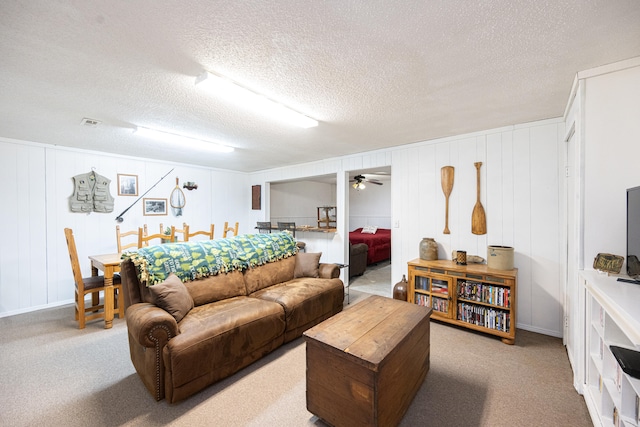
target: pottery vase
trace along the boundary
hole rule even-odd
[[[420,259],[425,260],[438,260],[438,249],[437,242],[432,238],[428,238],[424,237],[421,241],[419,245],[419,255]]]
[[[402,280],[394,285],[393,292],[393,298],[398,300],[407,301],[407,295],[408,283],[405,275],[402,275]]]

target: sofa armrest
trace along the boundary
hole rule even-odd
[[[162,309],[150,303],[135,303],[127,308],[125,317],[127,322],[130,352],[131,359],[146,388],[159,401],[165,397],[165,372],[162,354],[169,341],[179,333],[178,325],[174,317]]]
[[[156,347],[157,345],[161,348],[173,337],[178,335],[179,331],[177,323],[174,317],[164,310],[150,303],[138,303],[130,306],[126,311],[126,319],[129,335],[144,347]]]
[[[319,277],[322,278],[332,279],[333,278],[340,278],[340,267],[336,264],[319,263]]]

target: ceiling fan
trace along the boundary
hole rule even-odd
[[[367,187],[363,184],[366,182],[377,185],[383,185],[383,183],[375,179],[368,179],[363,175],[358,175],[348,182],[353,182],[352,187],[357,190],[363,189]]]

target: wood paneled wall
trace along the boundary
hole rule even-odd
[[[400,222],[393,239],[392,254],[394,259],[393,278],[400,278],[406,267],[396,265],[395,260],[400,258],[403,263],[418,256],[418,245],[422,237],[433,237],[439,243],[439,258],[451,259],[451,251],[460,249],[485,258],[487,245],[513,246],[515,250],[515,266],[519,269],[518,284],[518,325],[523,328],[551,335],[562,336],[562,288],[560,248],[559,169],[558,161],[563,125],[560,121],[545,121],[457,139],[451,138],[437,143],[418,145],[394,152],[392,170],[394,222]],[[487,216],[487,235],[475,235],[471,233],[471,215],[476,199],[476,171],[473,163],[478,161],[484,162],[481,169],[481,200]],[[443,234],[445,205],[440,180],[441,166],[455,166],[455,180],[449,203],[449,235]]]
[[[17,188],[5,185],[2,190],[5,206],[0,215],[8,231],[0,243],[0,316],[68,302],[74,297],[71,274],[62,228],[69,226],[74,228],[81,260],[91,254],[115,251],[115,217],[136,198],[116,196],[115,181],[111,186],[117,204],[112,214],[71,214],[68,209],[68,198],[73,190],[71,177],[92,169],[114,181],[118,172],[139,175],[140,194],[170,169],[177,168],[147,196],[168,198],[177,177],[199,183],[198,191],[186,192],[187,202],[184,217],[143,217],[141,206],[131,208],[122,227],[189,222],[193,226],[240,221],[242,232],[253,232],[254,223],[269,217],[266,194],[270,182],[330,174],[337,176],[336,198],[338,221],[338,233],[305,233],[302,237],[312,249],[323,252],[323,260],[346,262],[348,242],[348,172],[391,165],[392,282],[399,280],[406,271],[406,262],[418,256],[418,245],[421,237],[434,237],[440,246],[439,257],[448,259],[452,250],[461,249],[486,258],[486,245],[506,245],[515,247],[515,265],[519,268],[518,327],[557,336],[562,334],[561,225],[559,203],[559,155],[564,127],[561,118],[337,158],[247,174],[88,152],[0,139],[0,173],[4,183],[17,182]],[[475,168],[472,164],[481,160],[481,199],[487,215],[487,235],[478,236],[471,234],[471,214],[476,197]],[[456,167],[455,182],[450,200],[449,235],[444,235],[444,199],[440,182],[440,168],[447,165]],[[262,184],[263,208],[258,211],[251,210],[251,185]],[[89,274],[89,261],[83,264],[84,274]]]
[[[225,221],[234,222],[239,221],[243,233],[248,225],[245,213],[249,211],[251,193],[246,174],[172,163],[147,160],[17,141],[0,138],[0,176],[4,185],[1,192],[5,207],[0,210],[0,221],[4,226],[3,237],[0,241],[0,317],[71,302],[74,296],[74,286],[63,229],[67,227],[73,228],[83,275],[90,275],[89,254],[116,253],[115,218],[139,197],[117,195],[117,173],[138,175],[139,196],[170,170],[175,169],[144,197],[169,199],[178,176],[181,184],[186,180],[198,183],[198,190],[185,191],[186,203],[182,217],[175,217],[170,213],[166,216],[143,216],[141,200],[125,214],[121,229],[129,231],[145,224],[156,233],[160,224],[181,226],[185,221],[194,229],[208,228],[212,221],[216,226],[216,235],[220,238]],[[111,180],[110,191],[116,202],[113,213],[70,213],[67,201],[73,192],[73,176],[88,172],[92,169]]]
[[[433,237],[439,243],[439,258],[451,259],[451,250],[460,249],[486,258],[486,245],[502,245],[515,247],[515,264],[519,269],[518,308],[518,327],[555,336],[562,335],[562,293],[563,289],[560,218],[560,154],[563,149],[564,122],[560,119],[554,119],[403,146],[390,149],[265,171],[251,175],[251,181],[266,186],[269,182],[335,173],[338,179],[338,193],[342,190],[345,197],[337,197],[339,223],[336,235],[319,237],[314,243],[332,258],[347,261],[348,228],[344,222],[349,216],[347,175],[349,171],[386,166],[391,167],[392,284],[407,273],[406,262],[417,257],[419,241],[424,237]],[[478,236],[471,233],[471,215],[476,199],[476,161],[481,161],[481,201],[487,214],[487,234]],[[455,166],[455,183],[450,199],[449,235],[444,235],[444,196],[441,188],[440,171],[442,166]]]
[[[47,218],[46,203],[45,175],[46,171],[44,150],[35,146],[0,143],[0,181],[2,185],[0,192],[3,206],[0,210],[0,224],[2,224],[2,237],[0,241],[0,313],[23,307],[45,306],[48,302],[48,275],[46,255]],[[64,236],[61,229],[62,241]]]

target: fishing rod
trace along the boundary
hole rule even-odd
[[[123,222],[123,219],[124,220],[122,216],[141,199],[159,183],[170,173],[175,169],[173,168],[163,176],[152,186],[143,194],[121,213],[116,217],[116,221],[119,222]]]

